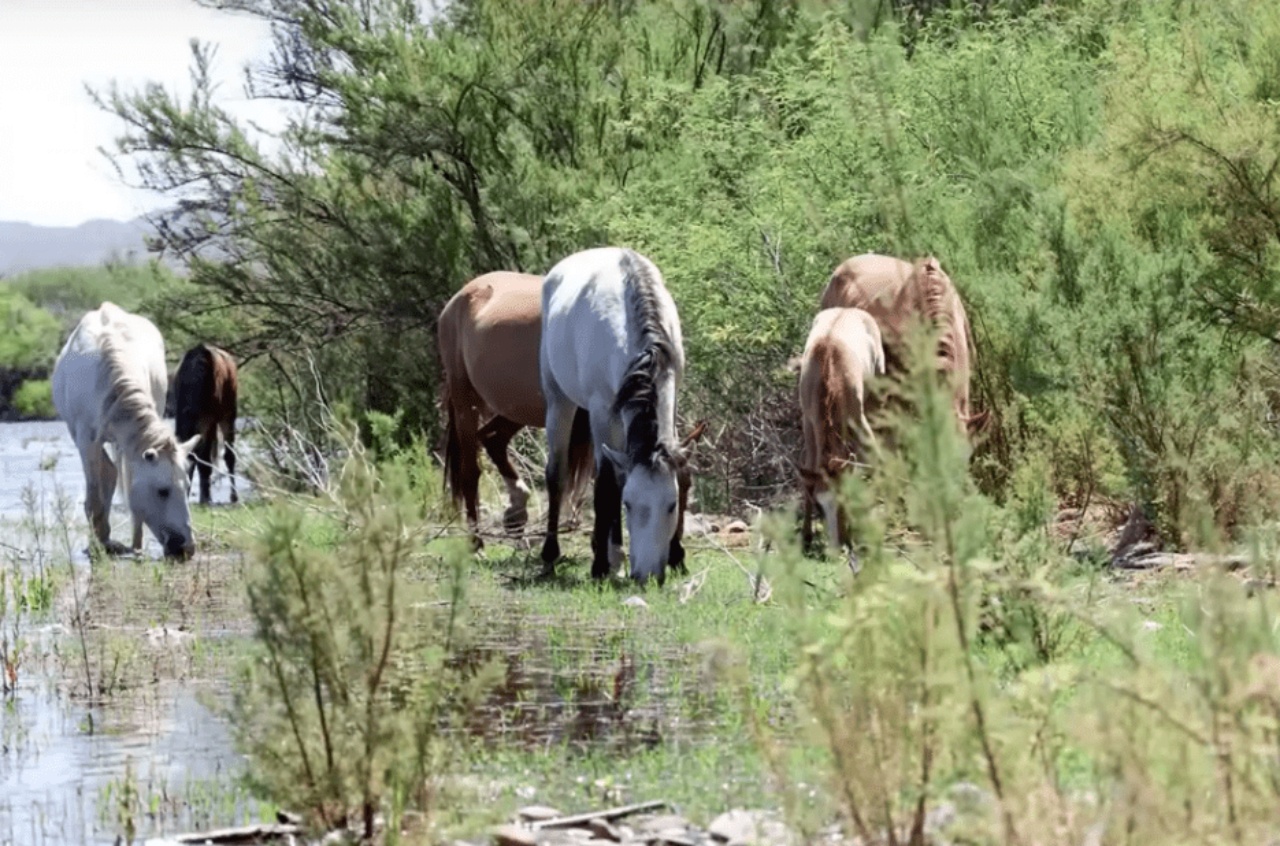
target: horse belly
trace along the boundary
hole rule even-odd
[[[545,402],[541,390],[539,370],[539,354],[540,326],[535,322],[509,325],[478,326],[472,336],[464,339],[463,362],[474,389],[491,411],[522,425],[541,428],[545,423]]]

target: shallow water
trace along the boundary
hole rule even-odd
[[[118,560],[90,569],[83,551],[87,544],[80,461],[63,423],[0,424],[0,567],[36,568],[30,525],[64,520],[70,534],[78,593],[90,609],[93,675],[110,666],[115,647],[131,655],[124,688],[94,704],[87,699],[78,637],[68,626],[71,589],[65,586],[48,618],[24,622],[21,634],[31,644],[15,696],[0,702],[0,845],[111,844],[124,832],[118,791],[129,781],[137,789],[136,842],[163,834],[243,824],[257,819],[259,807],[236,787],[236,776],[244,770],[223,718],[203,702],[210,696],[226,701],[229,665],[195,657],[225,648],[235,653],[250,633],[236,552],[203,552],[185,566],[159,561],[160,549],[148,533],[148,561]],[[720,713],[714,702],[716,685],[700,673],[698,656],[688,649],[656,650],[625,626],[557,615],[554,620],[534,617],[504,603],[458,662],[474,666],[497,660],[501,679],[461,728],[487,745],[533,749],[555,744],[620,752],[671,742],[714,742]],[[118,502],[113,514],[113,537],[124,538],[129,530],[129,515]],[[215,474],[214,503],[226,503],[230,486]],[[63,562],[59,536],[42,540],[55,548],[46,560]]]
[[[118,792],[130,781],[137,790],[141,810],[133,821],[138,839],[160,834],[234,824],[254,815],[252,806],[234,791],[234,776],[242,769],[223,720],[202,703],[200,694],[216,687],[211,682],[162,678],[134,680],[135,687],[90,704],[83,696],[83,666],[73,663],[75,637],[54,620],[67,615],[54,608],[49,621],[35,626],[29,618],[14,629],[12,619],[0,621],[11,645],[16,636],[27,644],[15,694],[0,701],[0,844],[112,844],[125,829]],[[84,481],[77,452],[63,422],[0,423],[0,558],[29,570],[42,561],[53,562],[69,540],[81,589],[87,584],[87,528],[83,514]],[[124,506],[117,501],[112,515],[113,537],[127,539],[132,524]],[[116,635],[129,649],[156,637],[152,631]],[[230,487],[215,474],[214,502],[226,501]],[[157,559],[162,551],[152,536],[145,532],[147,557]],[[150,568],[146,562],[121,562],[144,576]],[[162,620],[170,610],[159,606],[153,611]],[[41,538],[33,526],[47,527]]]
[[[59,420],[0,424],[0,542],[8,541],[12,545],[15,534],[20,536],[22,522],[38,521],[46,525],[58,526],[65,521],[75,527],[73,542],[78,551],[87,546],[83,508],[85,484],[79,455],[65,424]],[[127,542],[132,527],[126,507],[117,494],[112,508],[112,537]],[[215,504],[228,502],[230,488],[223,473],[215,471],[211,495]],[[159,556],[162,550],[150,533],[144,531],[147,555]],[[247,479],[239,478],[237,484],[242,499],[251,493],[251,486]],[[193,484],[192,498],[194,502],[198,487],[198,475]]]

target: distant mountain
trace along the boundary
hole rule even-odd
[[[109,259],[144,262],[148,256],[144,238],[151,231],[145,220],[139,218],[128,222],[97,219],[72,227],[49,227],[17,222],[0,222],[0,276],[11,276],[23,271],[58,266],[98,265]]]

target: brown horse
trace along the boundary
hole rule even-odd
[[[478,522],[479,446],[483,446],[502,476],[508,492],[509,506],[504,514],[504,527],[515,533],[526,524],[529,489],[511,462],[507,445],[523,427],[545,427],[545,403],[540,386],[539,363],[542,276],[496,271],[469,281],[449,301],[441,312],[438,327],[439,353],[444,372],[443,402],[446,419],[445,482],[455,502],[464,501],[468,523],[474,535]],[[594,461],[587,412],[579,410],[572,425],[569,492],[579,491],[592,473]]]
[[[237,409],[238,373],[235,361],[225,350],[207,343],[201,343],[186,352],[177,371],[170,399],[175,418],[175,430],[180,443],[198,434],[202,437],[187,463],[188,478],[198,469],[200,476],[199,503],[210,504],[210,479],[214,466],[219,430],[224,442],[223,457],[231,487],[230,502],[238,502],[235,471],[236,461],[234,446]]]
[[[848,259],[835,269],[821,298],[821,308],[858,308],[870,313],[882,331],[887,371],[892,375],[901,375],[907,368],[907,331],[911,324],[922,322],[937,333],[936,370],[950,380],[956,418],[971,436],[986,423],[987,413],[972,415],[970,403],[970,377],[976,362],[965,308],[952,282],[934,257],[926,256],[911,263],[892,257],[869,253]]]
[[[812,513],[814,506],[820,507],[832,546],[848,545],[849,537],[835,494],[839,477],[850,462],[866,458],[866,448],[874,437],[864,412],[866,383],[877,374],[886,372],[880,328],[868,312],[852,308],[832,308],[821,311],[815,318],[801,359],[799,389],[803,436],[800,468],[803,516],[801,540],[806,551],[812,543]]]

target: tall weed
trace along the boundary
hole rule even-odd
[[[378,471],[348,432],[348,456],[335,480],[333,505],[326,514],[339,526],[333,544],[315,544],[303,529],[303,510],[292,504],[274,503],[254,555],[248,586],[256,643],[255,658],[244,666],[232,709],[239,742],[252,761],[251,773],[261,789],[282,805],[308,809],[326,829],[350,825],[366,837],[372,836],[375,816],[387,813],[389,823],[398,826],[398,813],[408,808],[432,812],[434,778],[445,768],[453,749],[448,729],[484,686],[485,673],[462,674],[449,663],[463,636],[465,613],[463,587],[469,552],[464,543],[447,543],[441,555],[427,555],[419,527],[421,511],[409,489],[407,474],[395,464]]]

